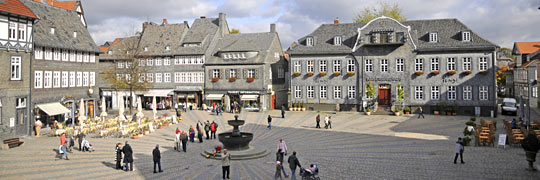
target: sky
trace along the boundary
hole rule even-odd
[[[201,16],[212,17],[217,17],[220,12],[225,13],[230,28],[239,29],[242,33],[259,32],[269,32],[271,22],[275,24],[284,50],[298,39],[312,32],[322,24],[333,23],[334,18],[339,18],[341,23],[351,23],[356,15],[366,7],[377,7],[380,3],[397,4],[402,10],[402,15],[409,20],[455,18],[462,22],[482,37],[502,47],[512,48],[513,42],[524,41],[540,41],[540,0],[389,0],[385,1],[377,0],[82,0],[85,17],[87,21],[89,32],[98,45],[102,45],[106,41],[111,41],[116,38],[130,36],[141,30],[143,22],[148,21],[161,23],[163,18],[167,19],[169,24],[187,21],[191,25],[195,19]]]

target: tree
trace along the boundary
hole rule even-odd
[[[367,98],[374,98],[376,94],[375,88],[373,86],[372,81],[369,81],[369,82],[366,88],[367,94],[365,94],[369,97]]]
[[[241,33],[239,29],[236,29],[232,28],[230,34],[240,34]]]
[[[376,18],[381,16],[385,16],[396,19],[398,21],[404,21],[408,20],[401,14],[401,8],[399,8],[398,4],[388,5],[390,4],[384,3],[380,3],[378,8],[376,7],[368,7],[364,8],[364,10],[357,14],[353,21],[361,23],[366,23]]]
[[[498,70],[496,72],[496,82],[497,84],[498,92],[502,92],[502,90],[506,85],[506,76],[505,72],[508,71],[509,67],[507,66],[498,66]],[[502,95],[504,94],[499,94]]]
[[[135,56],[127,53],[123,56],[114,61],[115,65],[105,70],[101,77],[101,78],[111,86],[109,87],[116,90],[129,90],[129,105],[130,115],[132,112],[132,101],[133,103],[132,95],[134,91],[147,91],[148,88],[153,86],[153,83],[149,82],[145,77],[145,76],[148,71],[144,65],[140,63],[139,59],[135,59]],[[123,63],[123,68],[118,68],[117,63]]]

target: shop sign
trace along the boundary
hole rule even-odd
[[[397,82],[401,81],[401,78],[393,77],[368,77],[367,76],[366,81],[399,81]]]
[[[258,91],[229,91],[226,93],[231,94],[263,94]]]
[[[455,78],[444,78],[443,81],[443,83],[455,84],[457,81],[457,79]]]

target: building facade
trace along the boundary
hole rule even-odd
[[[98,56],[100,51],[88,32],[78,12],[52,6],[46,3],[30,1],[23,1],[23,3],[35,13],[39,20],[34,26],[34,51],[32,63],[32,84],[31,88],[32,102],[29,106],[32,111],[32,120],[39,119],[43,122],[45,126],[51,124],[55,121],[68,123],[73,123],[76,119],[77,109],[82,100],[84,107],[86,117],[92,117],[97,115],[98,91],[96,81],[99,70],[99,63]]]
[[[32,130],[32,123],[29,118],[30,112],[29,106],[30,102],[30,91],[31,79],[30,74],[31,68],[31,56],[33,48],[33,27],[36,17],[33,12],[18,0],[11,0],[0,3],[0,102],[0,139],[2,139],[31,134]]]
[[[513,47],[512,54],[516,59],[514,63],[510,65],[511,69],[506,74],[507,81],[506,84],[506,89],[509,89],[508,96],[515,98],[519,101],[520,99],[525,102],[531,104],[531,107],[537,107],[539,102],[538,97],[538,85],[537,81],[539,76],[538,73],[540,67],[539,63],[540,57],[540,42],[515,42]]]
[[[331,24],[323,24],[312,33],[298,40],[297,44],[288,50],[291,55],[291,102],[307,102],[308,109],[321,110],[362,110],[368,106],[372,108],[388,106],[394,109],[406,107],[416,108],[422,106],[427,113],[438,109],[443,104],[460,106],[458,114],[473,114],[490,115],[492,110],[496,115],[495,51],[497,46],[482,38],[456,19],[422,20],[400,22],[388,17],[379,17],[367,23],[350,23],[340,24],[338,20]],[[367,97],[366,90],[370,81],[375,91],[374,97]],[[398,101],[398,86],[403,87],[404,96],[402,102]],[[310,71],[314,72],[312,76],[307,75]]]

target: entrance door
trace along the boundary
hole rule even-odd
[[[87,100],[87,104],[86,111],[87,117],[94,117],[94,102],[93,100],[89,100],[88,102]]]
[[[378,101],[379,105],[389,105],[391,100],[391,92],[390,85],[386,84],[381,84],[380,86],[379,84]]]
[[[275,100],[276,102],[276,94],[273,94],[272,97],[272,102],[271,100],[272,106],[271,105],[272,109],[275,109],[276,107]]]

